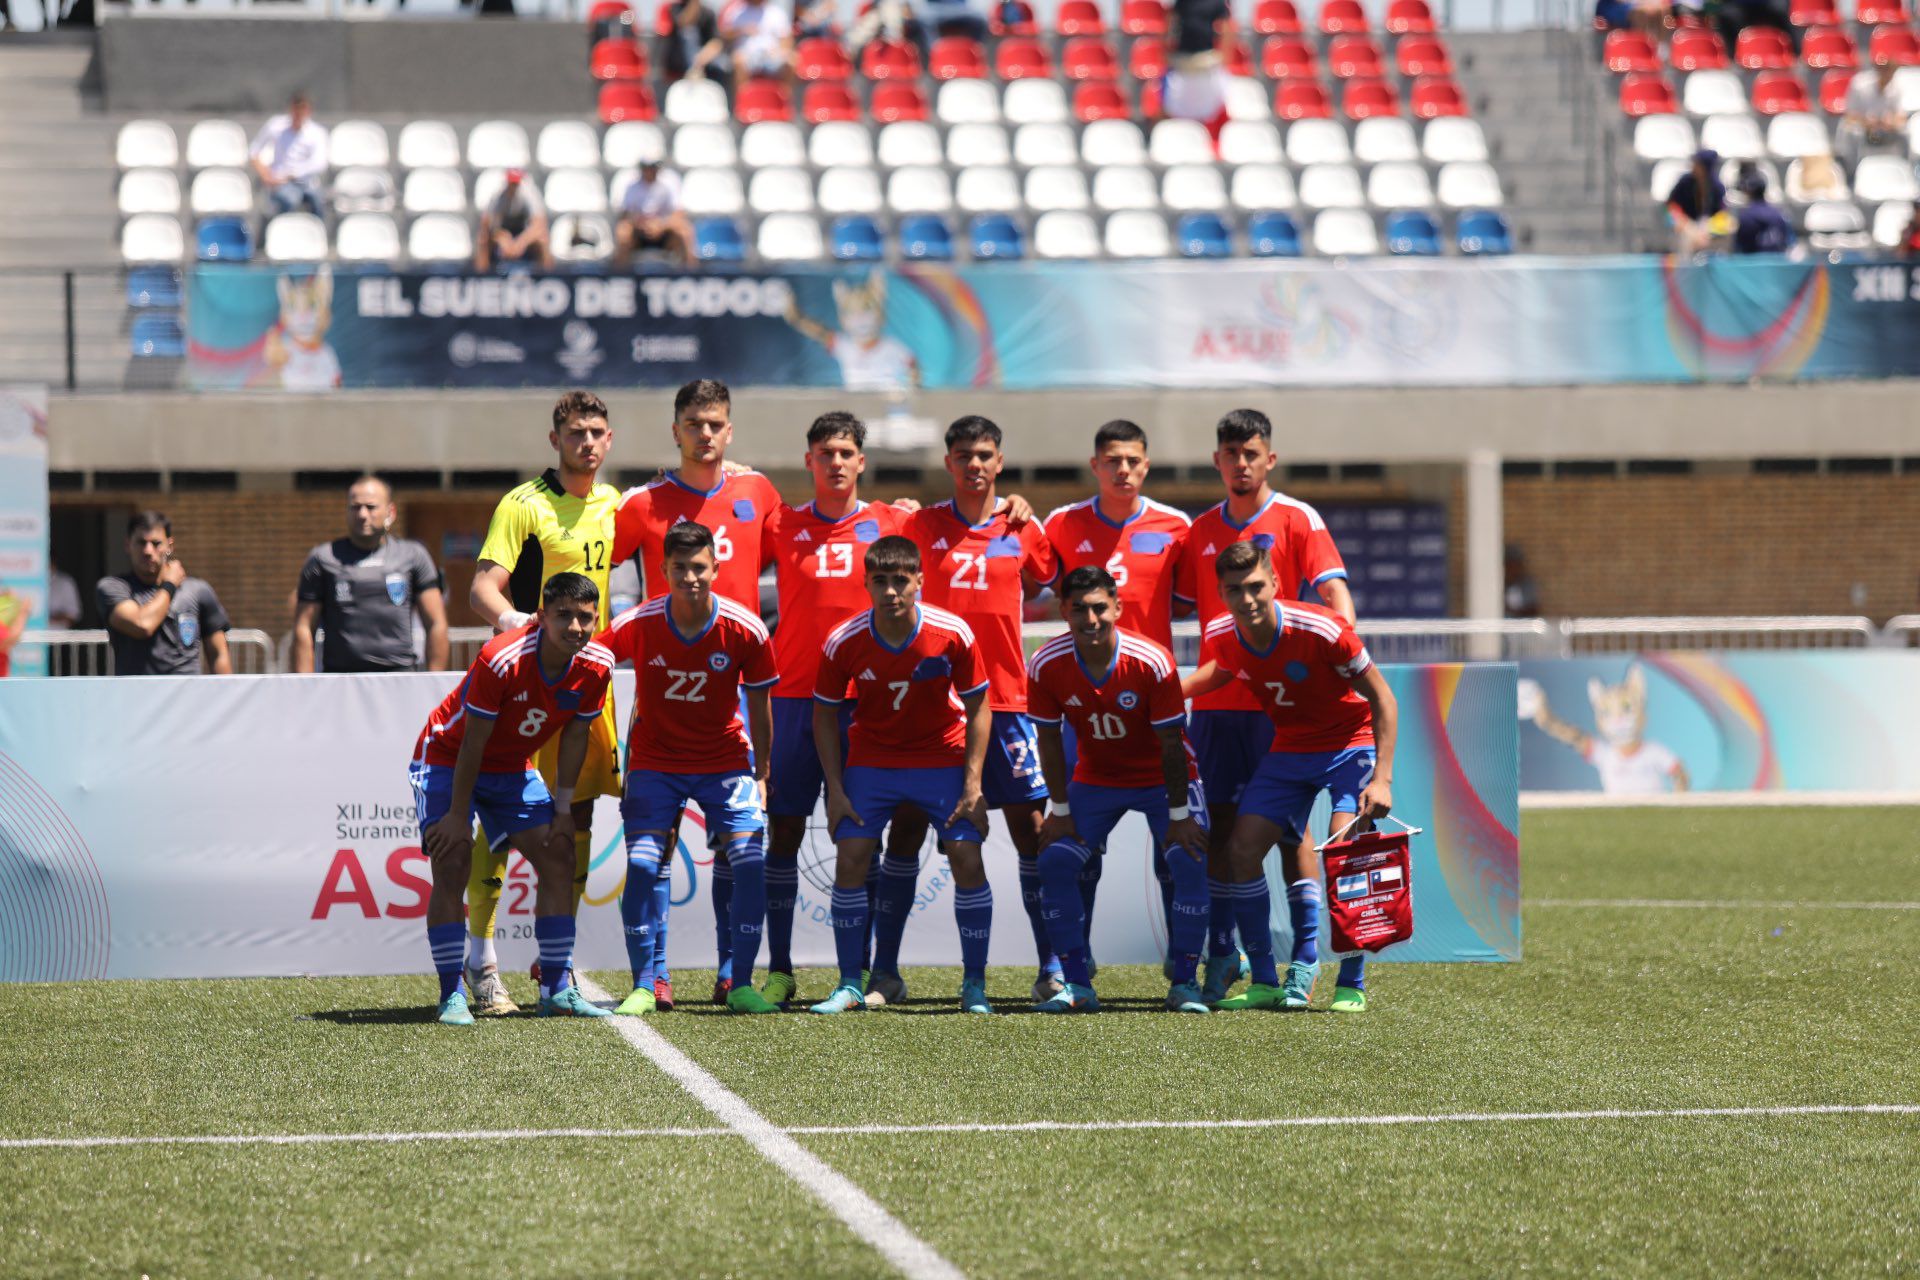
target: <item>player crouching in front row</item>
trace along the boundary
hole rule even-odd
[[[1189,698],[1241,680],[1276,726],[1272,744],[1243,791],[1227,848],[1230,882],[1215,889],[1232,899],[1242,944],[1252,965],[1252,981],[1245,994],[1220,1001],[1216,1008],[1306,1008],[1318,973],[1318,935],[1321,900],[1318,860],[1307,834],[1313,802],[1323,789],[1331,794],[1333,832],[1383,817],[1389,812],[1397,722],[1396,699],[1349,623],[1330,610],[1309,604],[1277,602],[1274,570],[1265,548],[1244,541],[1222,549],[1214,564],[1226,613],[1206,625],[1198,668],[1183,681]],[[1276,842],[1280,847],[1293,939],[1292,956],[1283,988],[1274,956],[1264,859]],[[1365,1010],[1364,956],[1343,959],[1333,1008],[1344,1013]]]
[[[615,664],[611,652],[593,641],[599,596],[595,583],[578,573],[562,572],[545,583],[540,610],[531,620],[490,640],[456,689],[432,713],[418,740],[410,774],[423,843],[431,861],[433,883],[427,910],[427,933],[440,986],[439,1021],[451,1025],[472,1025],[461,973],[465,949],[464,905],[476,813],[494,839],[509,843],[531,863],[537,876],[535,929],[541,968],[540,1015],[608,1017],[572,984],[574,849],[572,796],[587,752],[591,723],[601,715]],[[530,758],[555,732],[561,733],[555,795],[550,795]]]

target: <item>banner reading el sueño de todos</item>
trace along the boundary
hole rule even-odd
[[[1679,265],[1657,257],[1516,258],[1496,260],[933,264],[638,276],[437,274],[357,268],[199,266],[191,276],[189,380],[195,389],[274,388],[317,393],[339,387],[672,386],[702,375],[738,384],[883,390],[896,387],[1042,389],[1141,387],[1510,385],[1876,377],[1920,374],[1920,267],[1740,258]]]
[[[104,678],[0,682],[0,980],[426,972],[424,914],[429,882],[405,770],[420,725],[457,678],[453,674]],[[1510,665],[1385,668],[1402,704],[1401,742],[1395,781],[1396,811],[1427,830],[1414,841],[1415,937],[1386,955],[1401,960],[1497,960],[1520,958],[1515,676]],[[1112,836],[1092,935],[1097,957],[1108,963],[1157,963],[1165,940],[1145,823],[1131,815]],[[626,864],[613,801],[596,804],[595,854],[581,915],[580,962],[591,967],[625,968],[618,904]],[[690,815],[674,861],[670,956],[676,966],[711,965],[715,939],[702,828]],[[830,963],[834,948],[828,918],[834,852],[817,813],[802,855],[794,954],[800,963]],[[943,858],[925,856],[903,956],[908,964],[957,963],[951,877]],[[996,833],[986,853],[995,899],[992,963],[1032,966],[1033,956],[1010,844]],[[521,967],[533,958],[533,877],[518,856],[511,863],[499,924],[503,964]],[[622,712],[631,707],[631,674],[620,672],[615,689]]]
[[[1529,791],[1599,791],[1618,795],[1655,794],[1684,790],[1920,792],[1920,736],[1913,733],[1913,710],[1920,705],[1920,651],[1652,652],[1628,655],[1520,662],[1522,789]]]

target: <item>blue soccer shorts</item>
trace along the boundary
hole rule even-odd
[[[528,767],[523,773],[483,772],[477,776],[473,798],[474,816],[478,817],[493,849],[504,848],[512,835],[553,822],[555,813],[551,795],[538,772]],[[409,776],[414,792],[417,817],[422,833],[450,812],[455,768],[416,761],[410,765]]]
[[[1334,813],[1357,812],[1359,796],[1373,776],[1376,758],[1375,747],[1367,745],[1328,752],[1271,752],[1262,761],[1240,799],[1239,812],[1264,818],[1283,828],[1289,840],[1296,841],[1306,838],[1313,803],[1322,790],[1330,795]]]
[[[1119,788],[1071,781],[1068,786],[1068,801],[1075,830],[1083,844],[1098,851],[1127,811],[1139,812],[1146,819],[1153,837],[1155,853],[1165,850],[1170,819],[1165,785],[1131,788]],[[1205,831],[1208,827],[1205,792],[1200,779],[1190,781],[1186,803],[1192,818]]]
[[[1196,710],[1189,715],[1187,733],[1194,750],[1201,781],[1214,804],[1226,806],[1242,804],[1242,793],[1267,754],[1275,730],[1265,712],[1242,710]]]
[[[874,766],[849,766],[844,772],[843,785],[848,800],[862,822],[842,821],[833,834],[835,839],[878,839],[899,805],[909,805],[921,811],[935,827],[945,822],[959,801],[964,783],[964,767],[956,765],[945,767],[911,768],[886,768]],[[939,840],[984,843],[984,834],[971,821],[964,818],[939,829]]]
[[[1043,803],[1047,794],[1040,767],[1036,732],[1030,717],[1024,712],[993,711],[992,726],[983,768],[982,789],[988,807],[996,808],[1025,803]]]
[[[682,774],[630,769],[621,803],[621,814],[629,848],[642,832],[672,831],[683,806],[690,801],[700,806],[710,841],[722,841],[734,835],[764,830],[766,823],[756,783],[749,772]]]
[[[824,778],[813,732],[814,707],[820,705],[814,698],[778,697],[772,698],[773,736],[769,803],[767,808],[775,816],[812,816],[824,789]],[[853,703],[846,700],[840,707],[842,762],[846,759],[848,727],[852,719]]]

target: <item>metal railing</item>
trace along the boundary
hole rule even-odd
[[[1855,616],[1755,617],[1682,617],[1598,618],[1565,619],[1562,623],[1568,653],[1616,652],[1655,649],[1704,649],[1721,650],[1862,648],[1875,644],[1880,632],[1868,618]]]
[[[169,356],[133,357],[130,335],[137,316],[176,313],[185,305],[163,302],[135,308],[129,303],[126,267],[100,265],[58,269],[0,268],[0,322],[5,325],[0,343],[0,380],[40,383],[67,390],[164,390],[178,386],[182,361]],[[101,241],[102,255],[115,252],[112,242]]]
[[[15,650],[16,656],[25,657],[36,651],[44,653],[48,676],[105,676],[114,674],[108,631],[102,630],[53,631],[48,630],[25,631]],[[235,674],[252,675],[277,674],[282,670],[272,638],[265,632],[257,629],[233,629],[226,632],[226,641]]]

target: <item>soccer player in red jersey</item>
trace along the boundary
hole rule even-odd
[[[653,987],[655,895],[682,809],[689,800],[700,805],[709,833],[724,847],[734,883],[727,924],[735,982],[727,995],[728,1008],[749,1014],[778,1011],[749,984],[765,917],[765,789],[772,731],[769,692],[776,680],[770,636],[757,613],[713,591],[717,567],[713,533],[700,523],[684,520],[667,531],[659,573],[670,591],[623,613],[600,639],[616,658],[631,662],[636,678],[636,706],[628,738],[627,783],[622,805],[629,865],[620,905],[635,989],[615,1012],[642,1015],[658,1007]]]
[[[887,536],[870,545],[863,558],[871,609],[844,622],[826,641],[817,675],[814,732],[828,796],[828,820],[838,847],[832,914],[840,976],[837,988],[811,1011],[830,1015],[866,1008],[863,977],[868,919],[867,875],[881,829],[900,805],[911,805],[939,827],[940,847],[951,863],[963,972],[959,1003],[963,1012],[992,1013],[984,988],[993,903],[981,856],[986,820],[981,778],[993,719],[987,704],[988,681],[975,635],[961,618],[919,601],[923,578],[918,548],[907,537]],[[898,956],[915,885],[886,878],[875,909],[873,975],[892,977],[902,999]],[[854,706],[843,768],[839,704],[849,699]]]
[[[1245,994],[1219,1001],[1218,1008],[1307,1008],[1318,971],[1318,936],[1322,891],[1308,820],[1316,796],[1325,789],[1332,801],[1331,830],[1342,831],[1357,820],[1369,823],[1390,811],[1398,709],[1393,694],[1346,618],[1316,605],[1278,601],[1278,579],[1269,553],[1256,543],[1234,543],[1216,557],[1216,582],[1228,612],[1205,627],[1200,666],[1183,683],[1194,698],[1236,683],[1255,701],[1274,726],[1272,741],[1241,796],[1227,847],[1227,875],[1213,888],[1233,900],[1241,942],[1252,963],[1252,981]],[[1273,953],[1269,894],[1263,868],[1266,853],[1279,844],[1293,936],[1291,962],[1282,988]],[[1355,1012],[1365,1009],[1363,955],[1343,959],[1335,1008]]]
[[[1040,775],[1034,729],[1027,715],[1026,669],[1021,626],[1024,599],[1058,576],[1053,548],[1036,522],[1015,525],[1013,512],[997,498],[996,483],[1004,464],[1001,428],[984,417],[970,416],[957,419],[946,431],[946,467],[954,481],[954,498],[912,514],[902,531],[918,545],[925,576],[927,602],[962,617],[977,638],[990,687],[993,733],[985,766],[983,787],[988,807],[1001,809],[1017,853],[1022,897],[1040,960],[1034,999],[1043,1001],[1063,988],[1060,961],[1051,951],[1043,918],[1037,857],[1045,787]]]
[[[1351,623],[1356,619],[1343,564],[1322,519],[1311,506],[1274,492],[1267,481],[1276,463],[1269,419],[1254,409],[1237,409],[1223,416],[1217,425],[1214,461],[1228,493],[1225,500],[1194,518],[1176,573],[1175,601],[1195,605],[1202,629],[1227,612],[1214,571],[1215,559],[1225,547],[1248,540],[1268,552],[1282,600],[1315,598]],[[1194,699],[1188,727],[1211,808],[1211,873],[1217,881],[1225,871],[1225,848],[1241,793],[1269,746],[1273,728],[1246,690],[1230,686]],[[1245,973],[1233,937],[1236,914],[1232,902],[1216,896],[1212,904],[1205,992],[1216,1001]]]
[[[1040,869],[1050,940],[1061,958],[1067,986],[1037,1006],[1039,1012],[1066,1013],[1098,1010],[1090,973],[1080,873],[1129,809],[1145,815],[1155,842],[1156,870],[1167,893],[1169,1010],[1207,1013],[1194,981],[1208,918],[1206,807],[1185,731],[1185,701],[1174,659],[1167,649],[1120,626],[1126,613],[1115,578],[1099,565],[1085,565],[1066,575],[1061,588],[1061,613],[1071,630],[1040,648],[1029,662],[1030,715],[1038,728],[1040,756],[1052,804],[1041,833]],[[1061,727],[1063,721],[1075,728],[1080,750],[1070,771],[1066,763]]]
[[[546,579],[539,613],[487,643],[459,685],[430,716],[418,739],[410,773],[423,845],[431,860],[433,882],[427,909],[427,933],[440,986],[439,1021],[449,1025],[472,1025],[462,974],[465,946],[464,903],[476,815],[493,838],[509,843],[531,862],[537,875],[535,931],[541,960],[541,1016],[608,1016],[586,1000],[570,980],[573,943],[573,795],[587,751],[591,724],[602,714],[616,660],[604,646],[591,642],[598,620],[599,590],[589,578],[564,571]],[[556,733],[561,736],[554,794],[530,765],[535,752]]]

